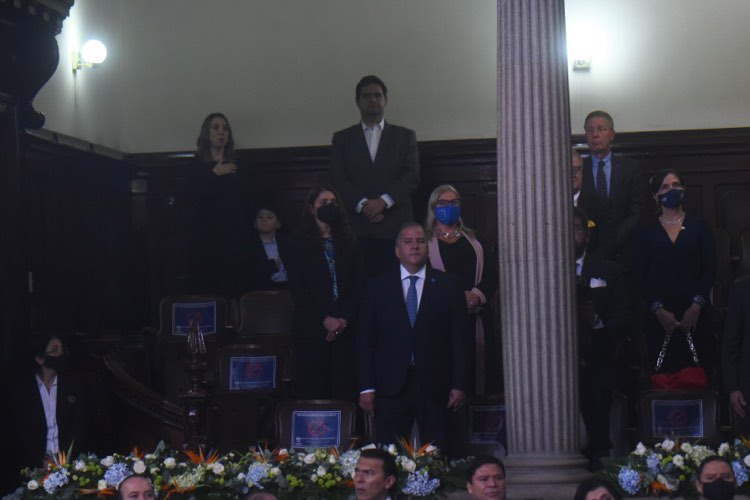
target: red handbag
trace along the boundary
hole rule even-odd
[[[686,367],[675,373],[658,373],[661,369],[672,334],[673,333],[667,333],[657,360],[655,368],[655,372],[651,377],[651,385],[652,389],[670,390],[677,389],[703,389],[708,387],[708,382],[705,370],[701,366]],[[697,366],[699,362],[690,331],[684,333],[686,339],[693,359]]]

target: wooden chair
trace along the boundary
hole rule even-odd
[[[289,290],[262,290],[245,293],[240,300],[240,322],[238,330],[238,338],[258,340],[272,338],[288,338],[291,334],[293,326],[294,304]]]
[[[444,452],[448,456],[457,457],[474,456],[482,454],[497,456],[503,456],[507,454],[505,404],[504,395],[470,396],[466,405],[454,413],[448,423],[450,427]]]
[[[355,433],[356,408],[353,402],[330,400],[294,400],[280,402],[277,407],[276,414],[276,427],[277,445],[286,448],[303,449],[336,447],[340,450],[347,450],[356,438]]]
[[[238,450],[244,451],[272,435],[274,431],[274,420],[276,403],[288,396],[289,380],[289,353],[285,347],[277,345],[243,344],[235,344],[218,348],[214,389],[215,401],[211,418],[211,434],[221,451]]]
[[[156,385],[169,401],[178,402],[180,395],[186,392],[188,384],[186,365],[190,357],[187,344],[187,335],[190,319],[197,316],[204,335],[207,352],[206,358],[209,368],[214,366],[217,348],[232,341],[233,331],[227,325],[227,300],[221,297],[197,295],[166,296],[160,303],[160,323],[157,335],[157,347],[155,355],[155,369],[154,378]],[[210,386],[213,382],[214,369],[206,369],[206,381]]]
[[[661,441],[666,437],[672,438],[701,439],[706,443],[718,445],[722,438],[719,420],[719,396],[714,392],[707,390],[652,390],[642,394],[639,407],[641,421],[640,426],[640,440],[647,444],[653,444]]]

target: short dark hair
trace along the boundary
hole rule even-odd
[[[493,464],[498,466],[501,470],[505,477],[505,467],[502,461],[495,456],[487,455],[480,455],[475,457],[469,462],[467,470],[466,481],[468,483],[472,483],[473,477],[476,472],[481,466],[489,464]]]
[[[702,460],[700,464],[695,473],[695,480],[700,482],[700,477],[705,466],[710,463],[715,462],[722,462],[728,465],[734,476],[734,469],[731,462],[727,459],[723,457],[718,455],[713,455],[715,456],[710,456]]]
[[[381,461],[385,477],[392,476],[397,480],[389,491],[390,494],[394,491],[398,482],[398,471],[395,459],[391,454],[384,450],[377,448],[371,448],[367,449],[361,450],[359,458],[376,459]]]
[[[611,496],[616,500],[621,500],[621,494],[607,481],[598,477],[593,477],[583,480],[578,486],[573,500],[585,500],[587,493],[591,492],[601,487],[606,488]]]
[[[655,194],[658,192],[665,177],[671,174],[677,177],[682,184],[683,180],[679,172],[673,169],[663,169],[656,172],[649,180],[650,187],[653,194]]]
[[[608,112],[601,110],[596,110],[589,113],[586,117],[584,123],[584,130],[586,126],[590,119],[597,118],[604,118],[607,122],[610,129],[614,131],[614,122],[612,116]]]
[[[355,90],[355,99],[360,99],[361,90],[366,86],[372,84],[376,84],[380,86],[382,90],[383,95],[387,97],[387,88],[384,82],[378,77],[374,75],[368,75],[361,78],[357,84]]]
[[[143,474],[133,474],[126,477],[119,482],[116,487],[117,489],[115,500],[124,500],[122,493],[122,485],[127,481],[133,478],[142,478],[147,480],[151,485],[152,489],[154,489],[154,485],[152,480],[150,477]],[[156,494],[156,491],[153,492]]]
[[[401,239],[403,233],[406,229],[414,227],[422,230],[426,236],[426,231],[423,225],[418,222],[410,221],[405,223],[400,227],[397,235],[395,241],[395,246],[397,247]]]

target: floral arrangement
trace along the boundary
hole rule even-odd
[[[651,448],[639,443],[634,451],[624,458],[605,459],[605,468],[601,475],[613,483],[618,485],[624,495],[631,496],[646,496],[651,495],[696,497],[697,493],[694,487],[695,473],[701,463],[706,457],[720,455],[731,462],[735,475],[738,494],[750,494],[750,483],[748,479],[750,468],[750,440],[736,439],[733,444],[723,443],[715,450],[702,444],[676,441],[668,438]]]
[[[251,492],[268,491],[281,498],[348,498],[352,495],[354,470],[361,450],[351,450],[340,454],[336,448],[301,451],[281,449],[271,450],[262,447],[245,454],[231,453],[221,456],[216,452],[172,451],[161,442],[152,453],[142,453],[137,448],[127,455],[115,454],[101,458],[93,454],[82,454],[72,461],[64,451],[49,459],[43,468],[22,471],[28,481],[3,500],[91,498],[102,498],[114,495],[120,482],[131,475],[140,474],[150,477],[161,498],[185,499],[200,498],[220,498],[235,499]],[[383,448],[393,455],[399,469],[400,490],[405,497],[425,497],[433,494],[439,489],[451,489],[461,484],[458,477],[467,460],[446,462],[434,446],[427,445],[415,450],[403,439],[399,450],[394,444]],[[374,444],[364,448],[375,448]]]

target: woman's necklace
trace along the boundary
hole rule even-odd
[[[440,232],[439,230],[438,234],[441,238],[445,239],[458,238],[462,235],[461,234],[460,230],[456,228],[454,230],[446,232]]]
[[[667,218],[663,216],[659,216],[659,221],[664,225],[669,226],[676,225],[681,223],[684,217],[684,213],[683,213],[676,216],[678,217],[672,218]]]

